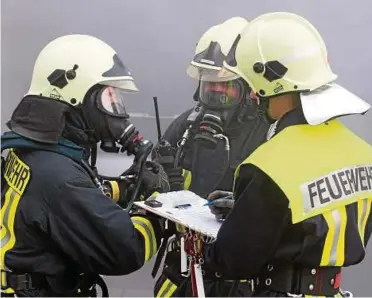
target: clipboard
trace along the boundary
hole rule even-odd
[[[200,233],[213,239],[216,238],[220,227],[223,222],[216,220],[215,216],[211,213],[209,207],[205,204],[209,202],[201,197],[190,191],[180,190],[182,191],[177,191],[159,194],[153,197],[153,199],[161,203],[161,207],[158,203],[154,204],[160,207],[154,207],[150,206],[143,201],[133,203],[138,207],[146,210],[166,219]],[[150,198],[147,200],[151,200],[151,196]]]

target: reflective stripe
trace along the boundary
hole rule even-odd
[[[146,262],[155,254],[157,250],[157,246],[155,234],[151,222],[145,218],[136,216],[134,216],[131,218],[135,228],[141,233],[144,238],[145,244],[145,262]]]
[[[365,230],[368,218],[370,214],[372,202],[372,199],[363,199],[365,200],[358,201],[358,229],[360,234],[361,240],[363,247],[365,247],[364,239],[365,234]]]
[[[177,287],[176,285],[172,283],[169,279],[166,279],[165,281],[158,292],[156,297],[171,297],[174,292],[176,291]]]
[[[176,228],[178,232],[185,232],[185,227],[177,223],[176,224]]]
[[[116,203],[119,199],[120,193],[119,186],[117,181],[108,181],[111,187],[112,194],[112,198]]]
[[[1,290],[1,293],[10,294],[15,294],[14,290],[11,288],[6,288],[8,289]]]
[[[13,294],[14,290],[8,287],[7,282],[7,274],[10,270],[5,266],[5,256],[8,251],[14,247],[16,240],[14,229],[14,226],[16,213],[21,197],[30,181],[31,175],[29,166],[22,161],[16,154],[13,149],[11,149],[6,159],[4,170],[2,174],[9,188],[7,190],[2,196],[4,196],[4,201],[0,211],[1,215],[0,250],[1,284],[1,289],[2,293]]]
[[[328,226],[328,231],[327,233],[320,266],[341,266],[344,264],[345,252],[345,234],[347,222],[346,207],[342,207],[323,214]]]
[[[345,239],[347,222],[348,218],[347,217],[346,207],[342,207],[338,209],[338,211],[340,215],[339,234],[338,241],[336,249],[336,261],[334,265],[336,266],[340,266],[340,267],[344,265],[345,257]]]
[[[3,292],[8,293],[14,293],[14,291],[7,287],[6,278],[6,274],[5,270],[8,270],[5,265],[5,255],[7,251],[11,249],[14,245],[16,240],[14,230],[14,224],[16,211],[21,197],[16,191],[9,187],[5,195],[5,200],[4,204],[1,209],[1,228],[0,251],[1,271],[1,287]]]
[[[155,199],[156,197],[159,193],[160,192],[155,191],[149,196],[151,197],[145,198],[144,195],[141,195],[139,199],[140,201],[147,200]]]
[[[192,176],[191,171],[189,171],[185,169],[182,170],[182,175],[184,178],[184,190],[188,190],[191,184],[192,178]]]
[[[5,195],[5,202],[1,209],[1,214],[2,222],[1,233],[0,246],[2,250],[9,241],[11,236],[11,233],[8,225],[10,209],[10,205],[14,197],[15,192],[10,188],[9,188]]]

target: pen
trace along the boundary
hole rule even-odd
[[[220,200],[227,199],[231,200],[232,198],[231,194],[230,196],[223,197],[212,201],[210,201],[202,206],[207,206],[214,205],[216,201]]]

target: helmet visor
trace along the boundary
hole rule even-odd
[[[221,109],[234,107],[238,105],[242,100],[244,96],[244,87],[241,81],[239,79],[230,81],[222,82],[213,82],[201,81],[200,84],[199,96],[200,102],[211,108]]]
[[[116,116],[125,117],[129,117],[128,112],[127,114],[125,106],[124,97],[125,93],[119,89],[109,86],[105,87],[99,92],[98,97],[98,108],[104,112],[111,115]]]
[[[193,62],[192,62],[187,70],[188,75],[193,78],[197,79],[201,81],[214,82],[222,82],[231,81],[240,78],[240,76],[234,73],[228,71],[224,68],[216,67],[208,67],[199,65]]]

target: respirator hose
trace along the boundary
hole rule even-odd
[[[141,163],[140,164],[140,168],[139,171],[137,175],[138,178],[136,182],[136,186],[133,192],[131,200],[128,203],[127,208],[124,209],[129,212],[133,204],[136,200],[138,196],[139,192],[142,182],[143,178],[143,174],[145,167],[146,161],[152,150],[153,146],[154,145],[150,144],[152,145],[147,147],[145,152],[139,157],[137,162]]]

